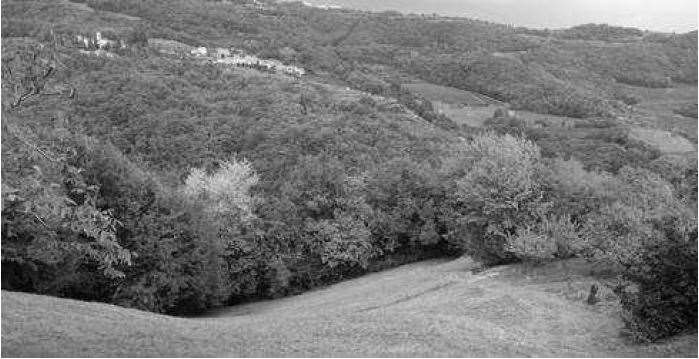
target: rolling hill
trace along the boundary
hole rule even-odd
[[[696,355],[696,304],[696,157],[697,31],[672,35],[604,25],[585,25],[554,31],[521,28],[472,19],[310,7],[302,3],[253,0],[10,0],[2,2],[2,177],[3,355],[24,355],[164,355],[418,355],[577,356]],[[591,273],[583,258],[622,263],[616,295],[603,288],[598,305],[583,304],[592,283],[609,279],[605,273]],[[492,268],[474,275],[470,260],[447,261],[465,254]],[[367,273],[435,257],[439,259],[357,278]],[[678,334],[679,338],[653,345],[631,344],[631,339],[657,341]],[[21,292],[84,300],[71,301]],[[532,270],[530,263],[551,263]]]
[[[671,8],[666,6],[664,2],[656,0],[632,1],[619,1],[612,3],[601,1],[568,1],[564,4],[556,1],[548,0],[530,0],[526,1],[502,0],[493,1],[473,0],[387,0],[379,2],[364,0],[309,0],[310,4],[323,5],[331,4],[351,8],[375,11],[384,11],[389,10],[410,13],[438,14],[443,16],[466,17],[533,28],[564,28],[591,22],[612,24],[618,26],[627,26],[656,31],[675,32],[696,30],[697,5],[692,1],[676,1]]]
[[[107,356],[168,357],[199,356],[250,357],[261,356],[289,357],[366,356],[439,357],[526,356],[561,357],[692,357],[697,355],[697,334],[687,334],[666,342],[640,346],[628,343],[620,334],[622,324],[615,311],[617,305],[611,292],[600,292],[601,302],[593,306],[585,303],[589,286],[598,280],[589,276],[592,266],[579,261],[527,269],[518,265],[497,267],[472,275],[473,262],[466,258],[452,261],[438,260],[407,265],[355,279],[288,298],[241,305],[216,311],[201,317],[175,318],[108,305],[2,291],[2,353],[3,357],[52,356]]]

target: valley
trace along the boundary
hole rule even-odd
[[[697,356],[697,32],[665,33],[595,23],[554,30],[520,27],[452,16],[418,16],[264,0],[6,0],[2,5],[2,356],[600,356]]]

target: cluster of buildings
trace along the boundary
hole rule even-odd
[[[342,7],[338,5],[330,4],[319,4],[317,5],[307,1],[302,1],[303,6],[314,7],[319,8],[324,10],[328,10],[335,9],[333,10],[342,9]]]
[[[245,53],[241,50],[236,49],[218,48],[209,49],[205,47],[194,47],[174,40],[155,38],[149,38],[148,46],[163,54],[185,58],[201,58],[220,64],[238,67],[245,67],[285,74],[298,77],[305,75],[306,71],[302,68],[290,65],[286,65],[280,61],[273,59],[263,59]],[[104,37],[101,32],[96,32],[94,36],[78,34],[60,41],[68,40],[81,49],[80,52],[87,55],[114,57],[113,51],[128,48],[125,40],[115,40]]]
[[[113,52],[127,48],[127,43],[124,39],[116,40],[109,39],[103,36],[101,32],[97,32],[89,35],[65,33],[57,33],[52,30],[51,35],[56,43],[62,46],[71,47],[80,49],[80,53],[88,55],[115,57]]]
[[[336,4],[332,4],[333,0],[330,0],[330,2],[321,3],[320,0],[272,0],[272,2],[275,1],[278,3],[290,2],[291,3],[298,3],[300,2],[303,6],[317,8],[325,10],[336,10],[344,8]],[[254,5],[260,6],[264,6],[266,4],[259,0],[251,0]]]
[[[106,50],[99,49],[95,50],[82,50],[82,49],[78,51],[83,54],[89,56],[104,57],[113,58],[117,56],[113,53]]]
[[[75,35],[74,39],[74,44],[86,50],[107,50],[124,49],[128,47],[124,39],[118,40],[114,40],[108,39],[102,36],[101,32],[96,32],[94,36],[88,35]]]
[[[304,69],[296,66],[286,65],[280,61],[273,59],[262,59],[255,56],[249,55],[239,50],[233,50],[222,48],[217,48],[210,50],[205,47],[198,47],[190,50],[190,55],[196,57],[209,59],[216,63],[238,67],[246,67],[273,72],[282,73],[293,76],[299,77],[306,74]]]
[[[244,5],[245,7],[253,9],[264,12],[265,11],[274,11],[275,9],[274,7],[261,1],[257,0],[252,0],[252,2]]]

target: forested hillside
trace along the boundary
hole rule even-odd
[[[557,32],[542,32],[464,19],[310,8],[297,3],[245,1],[163,0],[11,1],[2,2],[2,288],[111,303],[161,313],[186,314],[247,300],[297,293],[359,274],[425,258],[469,255],[488,265],[549,262],[574,257],[594,258],[614,267],[620,279],[613,286],[622,304],[624,320],[638,340],[655,340],[696,328],[697,188],[696,137],[697,33],[669,35],[590,25]],[[305,69],[301,76],[255,66],[231,65],[193,51],[203,47],[224,57],[229,50]],[[498,110],[488,114],[457,101],[470,94]],[[423,82],[452,96],[430,98],[418,90]],[[478,117],[477,127],[460,120],[459,111]],[[440,105],[454,106],[458,111],[442,112]]]

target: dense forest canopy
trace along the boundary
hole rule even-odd
[[[2,288],[108,302],[158,312],[186,314],[245,299],[286,295],[383,267],[434,256],[470,255],[488,265],[584,257],[613,263],[622,279],[617,288],[628,325],[639,339],[654,340],[696,327],[696,206],[697,196],[696,129],[697,32],[670,35],[602,25],[584,25],[560,31],[531,30],[467,19],[315,8],[293,3],[250,1],[156,0],[14,1],[2,2],[2,193]],[[260,67],[225,66],[190,54],[164,54],[154,43],[191,47],[227,48],[306,69],[303,77],[266,71]],[[439,110],[442,103],[410,89],[427,83],[433,91],[456,91],[500,106],[473,127]],[[122,41],[115,49],[80,50],[73,39],[99,33],[101,37]],[[477,111],[469,106],[454,104],[461,111]],[[650,102],[660,94],[666,102]]]

